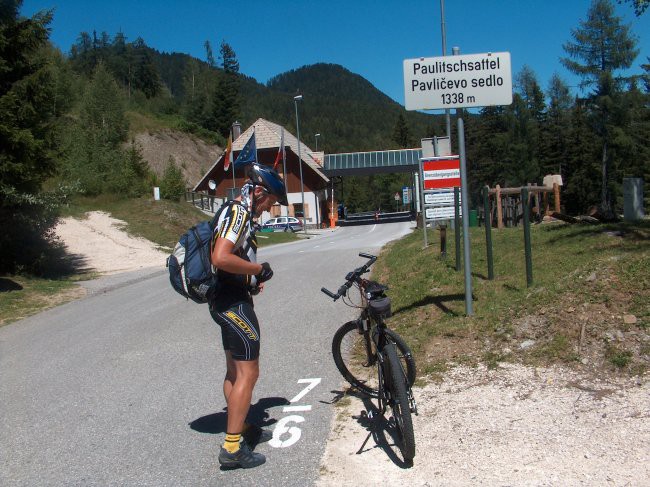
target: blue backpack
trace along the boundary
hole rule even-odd
[[[212,272],[210,257],[210,245],[217,216],[210,221],[204,221],[192,227],[181,236],[172,253],[167,260],[170,282],[173,288],[184,297],[198,303],[206,303],[215,297],[219,289],[219,282],[216,274]]]

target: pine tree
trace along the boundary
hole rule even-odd
[[[160,192],[162,198],[177,201],[182,197],[186,189],[186,182],[180,169],[176,164],[174,158],[170,156],[162,178],[160,184]]]
[[[130,47],[129,57],[132,63],[129,70],[130,76],[130,86],[134,89],[140,90],[145,94],[146,98],[152,98],[158,95],[161,90],[161,84],[158,72],[155,66],[149,49],[142,38],[138,37]]]
[[[622,25],[620,17],[614,16],[614,10],[610,0],[595,0],[587,13],[587,20],[580,22],[580,27],[572,31],[573,41],[565,43],[563,47],[570,57],[562,59],[563,64],[571,71],[582,77],[581,87],[593,89],[588,98],[593,115],[593,127],[599,137],[601,150],[600,159],[601,196],[600,201],[600,210],[606,216],[613,217],[615,212],[612,190],[612,170],[616,163],[611,147],[613,133],[616,129],[615,103],[620,90],[620,76],[617,80],[613,74],[619,70],[629,68],[639,52],[636,47],[636,37],[631,34],[629,25]]]
[[[55,221],[56,207],[52,198],[42,191],[43,182],[56,172],[54,125],[56,110],[55,102],[56,84],[53,74],[54,70],[47,60],[48,44],[48,25],[52,19],[52,12],[42,12],[30,18],[24,18],[19,15],[21,1],[4,1],[0,13],[0,62],[2,74],[0,82],[0,228],[0,273],[13,272],[28,264],[33,271],[34,262],[38,261],[42,242],[46,241],[49,230]]]
[[[640,65],[644,69],[645,73],[642,77],[645,87],[645,89],[646,93],[650,93],[650,57],[647,58],[648,63]]]
[[[399,113],[393,132],[392,140],[397,143],[400,148],[409,148],[412,144],[411,136],[403,114]]]
[[[590,207],[598,204],[599,184],[598,178],[593,177],[594,173],[598,174],[598,154],[599,150],[596,136],[591,126],[590,116],[586,107],[586,101],[577,99],[570,112],[569,127],[567,142],[568,147],[566,165],[561,169],[564,181],[563,194],[563,205],[569,214],[581,214]]]
[[[220,58],[222,71],[219,76],[212,94],[210,113],[208,120],[208,128],[226,137],[230,130],[232,123],[237,119],[240,108],[239,94],[240,88],[240,83],[238,75],[239,71],[239,64],[236,58],[235,52],[230,45],[223,41],[220,47]]]
[[[204,44],[204,47],[206,51],[206,60],[209,66],[209,67],[213,68],[216,66],[215,59],[214,57],[212,48],[210,43],[207,39]]]
[[[69,180],[78,181],[85,192],[89,194],[100,194],[114,190],[113,182],[117,179],[113,173],[123,167],[123,154],[120,146],[126,139],[128,125],[124,112],[124,104],[119,87],[104,65],[100,63],[97,67],[92,80],[85,91],[81,104],[79,125],[70,126],[66,134],[66,155],[65,172]]]
[[[546,122],[542,128],[542,155],[541,168],[545,174],[552,173],[563,174],[562,168],[566,165],[568,153],[568,140],[570,129],[570,112],[573,101],[568,87],[558,74],[554,74],[551,79],[546,93],[549,101],[546,116]]]

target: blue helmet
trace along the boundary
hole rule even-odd
[[[248,175],[254,184],[263,186],[268,192],[277,198],[278,203],[286,206],[288,205],[287,196],[285,185],[279,174],[275,170],[268,167],[257,164],[252,164],[248,171]]]

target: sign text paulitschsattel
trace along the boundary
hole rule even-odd
[[[500,105],[508,105],[512,103],[512,80],[510,56],[509,52],[492,53],[426,58],[408,59],[404,60],[404,72],[405,106],[407,110],[440,109],[477,107]]]

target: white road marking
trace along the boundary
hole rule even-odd
[[[294,412],[307,411],[311,411],[312,406],[310,405],[297,405],[295,406],[286,406],[283,408],[283,412]]]

